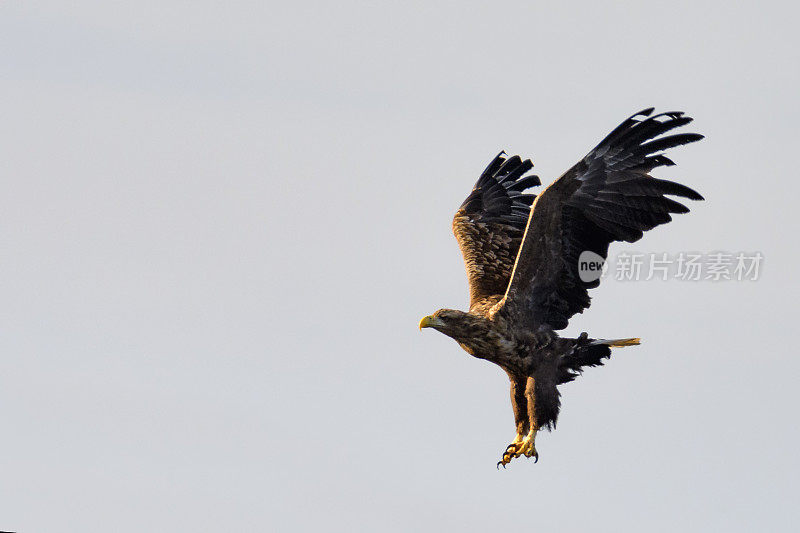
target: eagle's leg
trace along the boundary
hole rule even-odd
[[[520,447],[519,454],[524,455],[529,458],[534,457],[537,463],[539,456],[535,446],[535,438],[539,428],[536,412],[535,385],[535,379],[529,376],[527,379],[525,394],[527,401],[527,411],[529,422],[529,432],[523,440]]]
[[[538,431],[535,414],[534,379],[530,377],[519,379],[511,378],[511,396],[517,430],[515,438],[507,447],[497,465],[505,467],[511,460],[522,455],[533,457],[538,461],[538,454],[534,446],[536,432]]]
[[[525,394],[526,386],[526,376],[515,375],[509,372],[511,402],[514,414],[516,429],[516,435],[512,443],[507,446],[502,456],[501,461],[497,462],[498,469],[500,465],[505,467],[515,455],[516,447],[521,443],[528,432],[529,419],[527,409],[527,399]]]

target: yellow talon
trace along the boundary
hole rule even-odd
[[[513,443],[508,445],[502,456],[501,460],[497,464],[497,468],[501,465],[504,467],[515,458],[524,455],[529,458],[534,457],[536,462],[538,462],[538,453],[535,447],[535,440],[536,430],[531,430],[522,440],[518,434]]]

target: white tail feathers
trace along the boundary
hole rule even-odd
[[[628,338],[624,339],[598,339],[591,342],[590,345],[607,345],[611,347],[624,347],[638,345],[640,344],[640,338]]]

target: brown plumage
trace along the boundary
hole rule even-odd
[[[670,221],[672,213],[686,213],[688,209],[667,195],[702,201],[702,196],[688,187],[648,175],[653,168],[675,164],[658,152],[703,138],[697,134],[662,135],[693,120],[679,111],[652,115],[653,108],[637,113],[622,123],[574,166],[537,196],[524,191],[541,183],[535,175],[525,175],[533,166],[531,161],[499,153],[482,173],[473,189],[454,216],[453,230],[462,252],[469,281],[470,307],[468,312],[444,309],[422,319],[419,328],[432,327],[455,339],[471,355],[500,365],[509,375],[517,435],[505,451],[499,465],[521,455],[539,458],[533,441],[539,428],[554,428],[560,407],[558,385],[572,380],[587,366],[599,366],[610,354],[610,348],[638,344],[639,339],[594,340],[584,333],[576,339],[560,338],[554,331],[566,328],[569,318],[589,307],[588,289],[598,286],[599,280],[583,282],[578,274],[578,257],[588,250],[606,259],[609,243],[616,241],[636,242],[645,231]]]

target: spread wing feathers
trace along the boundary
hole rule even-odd
[[[671,220],[671,214],[688,212],[688,208],[665,195],[701,200],[702,196],[688,187],[673,182],[650,177],[649,172],[656,167],[675,165],[672,161],[658,152],[701,139],[703,135],[688,133],[658,137],[675,128],[688,124],[692,119],[679,112],[669,112],[651,116],[652,107],[632,116],[613,131],[579,162],[541,193],[534,204],[522,246],[506,296],[505,311],[519,323],[535,328],[544,324],[556,329],[565,328],[570,317],[591,305],[587,289],[598,286],[600,281],[582,282],[578,272],[578,261],[581,253],[588,250],[606,258],[609,244],[614,241],[634,242],[641,238],[644,232]]]
[[[480,176],[471,192],[456,212],[453,221],[453,231],[463,255],[469,282],[471,308],[482,303],[487,303],[487,298],[495,296],[498,301],[506,291],[535,195],[523,193],[527,188],[542,184],[537,176],[525,174],[534,166],[529,159],[523,160],[517,155],[505,158],[505,152],[500,152],[489,164]]]

